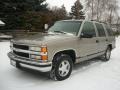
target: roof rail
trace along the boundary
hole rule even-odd
[[[90,20],[93,21],[100,22],[101,23],[108,24],[108,22],[106,22],[95,20]]]

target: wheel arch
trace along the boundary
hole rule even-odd
[[[62,50],[55,53],[53,59],[53,61],[55,57],[62,54],[66,54],[70,56],[72,59],[73,63],[77,62],[76,61],[76,54],[75,50],[71,49],[67,50]]]
[[[109,44],[108,47],[110,47],[111,51],[112,49],[112,44]]]

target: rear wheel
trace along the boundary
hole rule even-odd
[[[53,62],[53,68],[50,74],[50,76],[52,79],[60,81],[63,80],[67,79],[71,74],[72,70],[73,64],[72,60],[70,56],[65,54],[63,54],[59,56],[56,56],[54,61]]]
[[[111,49],[108,45],[108,47],[104,55],[103,56],[103,61],[109,61],[111,56]]]

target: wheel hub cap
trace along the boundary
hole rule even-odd
[[[64,62],[63,60],[59,66],[59,75],[63,77],[67,75],[69,73],[70,67],[70,63],[66,60],[64,60]]]

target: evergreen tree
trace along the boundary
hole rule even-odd
[[[85,17],[85,15],[83,11],[82,12],[83,8],[83,7],[80,1],[78,0],[74,3],[74,4],[71,9],[71,11],[70,15],[73,17],[75,17],[75,19],[84,19]]]
[[[6,23],[6,27],[5,25],[4,29],[21,29],[19,28],[24,27],[25,23],[24,15],[26,15],[26,12],[41,12],[49,10],[46,8],[47,6],[46,2],[45,4],[43,3],[47,0],[0,0],[0,18]]]
[[[67,12],[65,7],[64,4],[61,6],[61,10],[64,18],[67,16]]]

